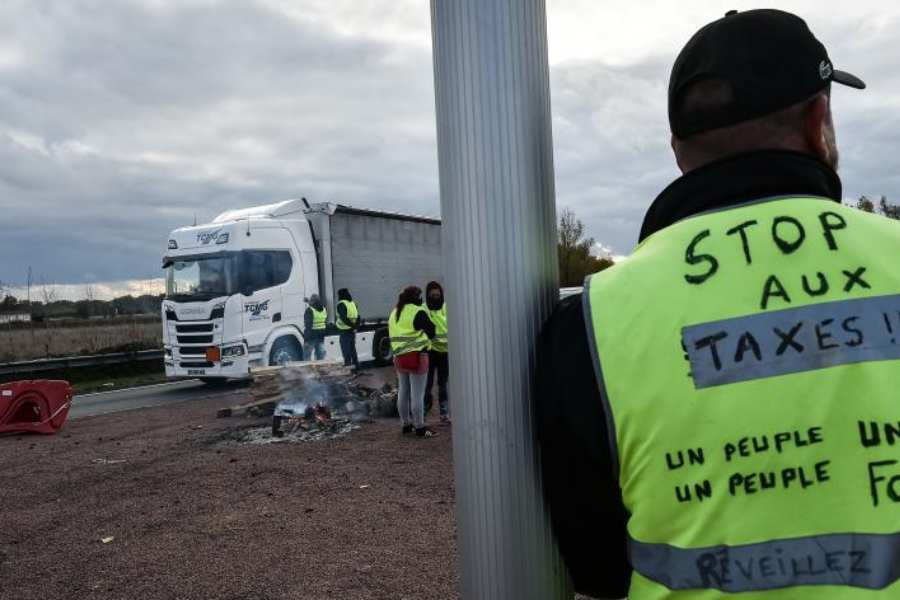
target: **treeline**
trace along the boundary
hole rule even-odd
[[[47,319],[54,319],[77,318],[83,319],[98,318],[108,318],[129,315],[160,314],[163,295],[144,295],[138,296],[126,295],[109,300],[85,299],[73,301],[69,300],[51,300],[47,302],[36,300],[29,301],[7,294],[0,303],[0,313],[17,313],[30,314],[33,321],[41,321]]]
[[[900,205],[892,204],[888,202],[886,196],[882,195],[876,201],[864,195],[860,197],[857,203],[857,208],[866,212],[882,215],[895,220],[900,220]]]
[[[582,286],[586,276],[614,265],[613,261],[608,258],[592,256],[591,250],[595,243],[593,238],[584,238],[585,227],[570,209],[566,208],[561,213],[558,226],[558,260],[560,283],[560,287],[577,287]]]

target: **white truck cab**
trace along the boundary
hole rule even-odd
[[[385,327],[390,308],[402,287],[441,279],[440,220],[357,209],[335,204],[309,205],[304,198],[223,213],[209,224],[176,229],[169,236],[163,264],[166,274],[166,296],[162,308],[166,375],[172,378],[197,377],[207,381],[247,377],[252,367],[302,360],[304,339],[304,315],[310,295],[319,294],[328,309],[329,328],[326,337],[326,354],[331,358],[341,358],[334,321],[337,289],[348,287],[360,309],[364,325],[356,332],[359,360],[387,360],[391,355]]]

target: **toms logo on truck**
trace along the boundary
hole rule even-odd
[[[204,245],[208,244],[212,241],[216,241],[221,230],[221,228],[212,231],[206,232],[202,232],[197,234],[197,242]]]
[[[270,300],[265,300],[267,301],[248,303],[244,304],[244,309],[246,313],[250,313],[250,321],[256,320],[265,319],[269,318],[265,314],[268,310]]]

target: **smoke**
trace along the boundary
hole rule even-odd
[[[302,417],[308,419],[317,407],[324,409],[333,417],[343,417],[355,422],[366,420],[369,415],[369,404],[364,401],[367,393],[354,386],[355,375],[348,368],[337,362],[321,362],[317,363],[298,363],[294,366],[287,366],[277,370],[278,395],[280,399],[275,408],[274,416],[297,419]]]

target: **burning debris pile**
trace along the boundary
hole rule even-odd
[[[328,407],[321,404],[306,406],[301,415],[294,412],[303,405],[292,403],[286,405],[279,403],[276,407],[273,416],[271,435],[277,438],[284,437],[286,433],[296,436],[306,433],[315,434],[337,434],[343,432],[347,424],[351,423],[351,419],[347,418],[333,417],[331,411]],[[356,426],[346,431],[350,431]],[[323,436],[314,436],[318,438]]]
[[[254,416],[272,416],[272,428],[243,429],[232,440],[253,443],[270,443],[274,441],[313,441],[341,436],[360,427],[360,423],[370,421],[372,417],[397,417],[396,390],[385,378],[385,373],[374,371],[355,372],[337,362],[305,362],[254,370],[249,403],[219,411],[219,416],[230,416],[236,412],[245,412]]]
[[[397,408],[397,389],[389,382],[384,380],[384,373],[365,372],[357,376],[352,383],[351,387],[365,405],[370,416],[386,418],[395,418],[399,416]],[[389,376],[394,377],[392,370]]]

